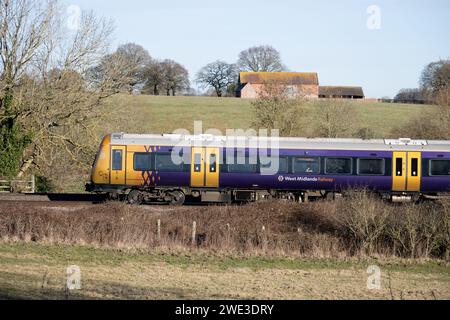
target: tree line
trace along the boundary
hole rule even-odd
[[[419,88],[405,88],[400,90],[394,98],[394,102],[413,103],[434,103],[440,105],[450,105],[450,59],[441,59],[438,61],[432,62],[425,66],[419,78]]]
[[[119,46],[114,53],[106,55],[101,59],[100,63],[89,70],[89,76],[96,82],[102,82],[108,74],[108,69],[112,68],[121,69],[126,73],[125,75],[128,81],[122,83],[118,83],[120,91],[129,93],[138,92],[145,92],[151,94],[157,95],[161,94],[174,96],[179,93],[189,90],[189,76],[188,72],[184,66],[174,60],[168,59],[161,60],[152,58],[147,50],[140,45],[133,43],[128,43]]]
[[[130,81],[121,87],[121,91],[130,93],[135,92],[157,95],[161,94],[174,96],[178,93],[186,94],[191,91],[188,71],[179,63],[170,59],[160,60],[151,58],[150,53],[140,45],[133,43],[129,43],[120,46],[115,52],[104,57],[99,65],[91,70],[92,76],[99,81],[104,77],[104,70],[110,65],[127,65],[128,77]],[[201,68],[196,75],[195,82],[203,89],[210,89],[219,97],[226,95],[234,96],[240,71],[271,72],[287,70],[282,62],[280,53],[273,46],[262,45],[252,47],[241,52],[236,63],[229,63],[219,60],[212,62]]]

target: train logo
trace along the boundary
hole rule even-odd
[[[279,182],[283,182],[284,180],[284,176],[278,176],[278,180]]]

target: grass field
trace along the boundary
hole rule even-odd
[[[76,246],[49,246],[34,244],[5,244],[0,244],[0,299],[184,299],[446,299],[450,299],[450,272],[447,265],[434,262],[407,262],[400,260],[310,260],[259,257],[217,256],[197,251],[193,252],[187,251],[174,252],[157,250],[145,253],[98,249]],[[66,291],[66,270],[69,265],[77,265],[81,271],[81,290]],[[381,289],[367,289],[367,269],[369,265],[378,265],[381,270]]]
[[[239,206],[181,207],[159,206],[132,206],[113,202],[96,205],[4,203],[0,202],[0,299],[22,298],[39,299],[313,299],[450,299],[450,274],[449,261],[443,259],[444,238],[449,232],[442,226],[448,219],[448,212],[438,220],[429,218],[437,215],[429,205],[417,209],[426,218],[409,220],[396,207],[377,202],[370,206],[362,205],[365,209],[363,216],[351,216],[360,222],[390,209],[389,219],[371,248],[362,249],[363,244],[351,235],[340,214],[347,207],[347,215],[349,203],[341,202],[319,201],[314,203],[298,204],[283,202],[267,202]],[[67,266],[76,265],[81,269],[81,290],[66,291]],[[381,288],[371,290],[367,289],[368,269],[372,265],[379,266],[381,273]],[[414,243],[415,253],[412,259],[409,246],[410,235],[421,241]],[[437,232],[424,237],[422,225],[427,225]],[[197,240],[192,242],[192,222],[196,220]],[[396,241],[391,237],[390,229],[405,236]],[[409,228],[416,220],[413,233],[401,226],[405,219]],[[426,254],[424,249],[432,245],[437,251]],[[413,208],[406,206],[400,209],[410,215]]]
[[[139,96],[119,95],[109,100],[106,111],[109,115],[104,120],[102,124],[102,134],[110,132],[157,133],[169,133],[178,128],[185,128],[192,132],[194,120],[199,120],[203,121],[204,130],[215,127],[223,132],[228,128],[234,129],[239,128],[245,129],[251,127],[253,112],[251,100],[234,98],[193,97]],[[361,120],[363,126],[370,127],[378,137],[389,137],[392,128],[403,125],[413,118],[418,116],[425,110],[433,110],[435,106],[420,105],[396,104],[357,101],[351,102],[359,112]],[[310,104],[305,107],[305,124],[311,123],[314,112],[314,105]],[[306,128],[305,133],[309,132],[311,128]]]

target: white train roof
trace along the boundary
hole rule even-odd
[[[415,140],[407,138],[393,139],[373,139],[369,140],[357,139],[327,138],[275,137],[235,136],[219,136],[206,134],[198,135],[162,134],[137,134],[113,133],[111,136],[111,144],[116,145],[179,146],[198,146],[221,147],[228,147],[237,146],[238,148],[247,147],[271,148],[272,147],[277,147],[281,149],[318,149],[341,150],[367,150],[390,151],[427,151],[450,152],[450,140]]]

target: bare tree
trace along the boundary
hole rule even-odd
[[[128,43],[118,47],[118,49],[112,54],[104,56],[100,64],[92,70],[94,77],[101,81],[101,77],[105,76],[105,70],[113,68],[117,70],[122,70],[123,74],[119,82],[123,83],[123,87],[119,90],[131,93],[135,89],[139,89],[145,84],[145,68],[152,61],[150,54],[140,45],[133,43]],[[127,77],[127,82],[122,80]]]
[[[299,132],[301,125],[301,116],[304,111],[305,101],[303,96],[299,95],[295,97],[290,96],[288,92],[288,86],[273,82],[267,82],[263,84],[262,90],[259,94],[257,99],[251,102],[254,113],[252,126],[257,130],[261,128],[270,129],[278,129],[281,136],[291,136]]]
[[[271,46],[267,45],[263,45],[261,46],[255,46],[243,51],[239,55],[238,61],[237,63],[239,70],[243,71],[264,72],[270,72],[283,71],[287,68],[283,65],[280,54],[276,49]]]
[[[61,9],[56,1],[10,0],[0,0],[2,18],[0,35],[2,60],[1,71],[1,89],[2,109],[0,110],[2,137],[10,139],[18,130],[31,138],[22,146],[22,159],[15,158],[9,161],[18,161],[19,177],[33,167],[54,178],[58,169],[67,170],[75,163],[87,169],[95,151],[94,130],[99,124],[98,116],[104,99],[117,92],[123,85],[122,80],[126,80],[129,73],[113,65],[106,64],[102,71],[105,76],[100,79],[92,78],[92,70],[102,61],[102,57],[108,49],[113,28],[111,21],[96,17],[92,12],[83,12],[77,30],[68,30],[63,22]],[[3,130],[10,125],[14,130]],[[8,106],[9,112],[5,111],[4,105]]]
[[[197,74],[196,81],[204,88],[208,87],[212,87],[216,93],[218,97],[222,97],[224,91],[226,91],[228,86],[233,83],[237,82],[237,75],[236,68],[234,64],[229,64],[225,62],[218,60],[203,67]]]
[[[86,79],[90,88],[98,92],[112,93],[111,92],[117,93],[125,91],[126,92],[130,92],[133,88],[132,84],[137,82],[136,71],[135,67],[129,63],[129,61],[126,56],[114,53],[105,55],[100,61],[98,65],[91,67],[86,74]]]
[[[11,106],[5,103],[9,101],[3,98],[7,96],[17,83],[18,80],[23,74],[44,45],[47,38],[50,34],[50,30],[53,18],[57,8],[55,1],[23,0],[0,0],[0,55],[2,63],[0,67],[0,79],[2,86],[2,97],[0,105],[2,113],[2,121],[9,116],[8,113]]]
[[[434,94],[445,88],[450,87],[450,60],[441,60],[434,62],[432,62],[426,66],[422,72],[420,79],[420,84],[422,89],[430,91]]]
[[[314,103],[314,109],[315,107],[314,116],[316,125],[315,126],[314,134],[319,137],[338,138],[352,137],[358,129],[358,125],[360,121],[358,111],[348,102],[337,99],[329,99],[325,100],[320,100]]]
[[[167,59],[161,62],[163,85],[168,97],[171,93],[174,97],[178,91],[187,90],[189,87],[189,75],[187,70],[183,66],[176,62],[172,60]]]
[[[164,81],[163,72],[163,67],[160,61],[153,60],[145,67],[144,71],[144,75],[145,83],[144,90],[148,90],[154,95],[159,95],[162,86]]]
[[[171,95],[175,96],[179,91],[188,91],[190,84],[188,71],[180,64],[172,60],[166,59],[167,60],[160,61],[154,60],[147,64],[143,73],[145,82],[145,90],[150,92],[155,95],[159,95],[162,88],[167,96]]]
[[[15,94],[21,101],[19,107],[22,123],[33,132],[33,138],[20,169],[19,175],[24,174],[33,163],[44,172],[48,173],[54,170],[54,163],[64,160],[67,165],[71,163],[86,166],[96,150],[92,143],[95,138],[93,133],[98,121],[98,114],[103,100],[113,94],[117,93],[127,80],[128,73],[116,69],[116,64],[109,65],[105,72],[106,76],[94,86],[89,74],[94,64],[98,62],[107,47],[113,28],[109,21],[97,17],[91,12],[82,14],[79,28],[71,35],[61,36],[65,32],[64,26],[55,24],[52,32],[65,40],[58,43],[63,47],[57,47],[40,58],[47,63],[41,62],[39,73],[42,77],[35,76],[32,80],[24,81]]]
[[[126,63],[128,65],[130,81],[128,84],[130,93],[134,88],[135,90],[136,85],[143,84],[143,74],[145,66],[151,61],[151,57],[147,50],[146,50],[140,45],[133,43],[129,43],[119,46],[116,52]]]
[[[0,167],[0,175],[12,175],[16,173],[23,151],[30,141],[30,136],[18,125],[20,113],[15,106],[14,91],[17,87],[20,80],[38,55],[50,33],[53,16],[57,9],[56,3],[52,1],[25,0],[21,1],[15,0],[0,0],[0,55],[1,59],[0,70]]]

